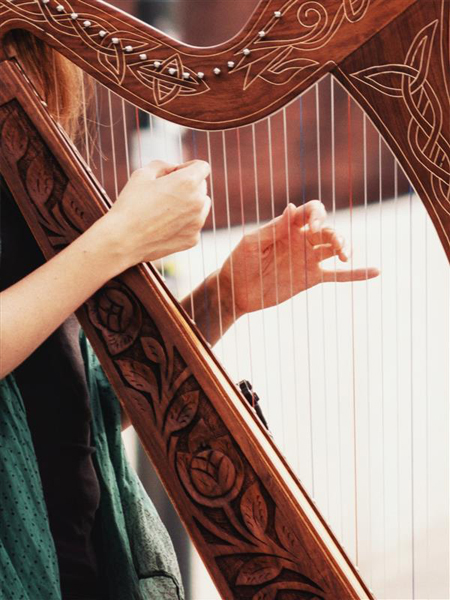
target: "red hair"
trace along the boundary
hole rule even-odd
[[[32,81],[47,104],[50,112],[72,138],[76,137],[80,119],[83,109],[83,74],[81,70],[56,51],[28,32],[21,30],[16,30],[9,33],[5,42],[13,51],[25,71]]]

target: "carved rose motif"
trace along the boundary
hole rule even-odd
[[[226,455],[219,451],[210,449],[201,452],[194,456],[190,464],[190,475],[193,483],[198,492],[207,497],[213,498],[226,495],[232,488],[236,478],[236,471],[232,462]]]
[[[214,507],[224,507],[237,496],[243,484],[244,474],[240,462],[235,463],[227,454],[217,449],[205,448],[199,450],[194,454],[180,452],[176,453],[176,463],[180,478],[190,496],[202,505]]]
[[[99,291],[88,303],[88,309],[90,320],[102,333],[111,354],[116,355],[130,347],[137,338],[142,322],[142,315],[138,304],[126,287],[116,282],[112,281]]]

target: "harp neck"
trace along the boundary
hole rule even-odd
[[[66,0],[0,0],[0,38],[8,31],[15,28],[27,29],[63,54],[104,85],[141,108],[166,119],[199,129],[223,129],[240,126],[263,118],[288,102],[326,74],[419,0],[398,0],[394,3],[381,0],[332,0],[322,3],[299,0],[263,0],[241,32],[226,43],[208,48],[197,48],[182,43],[172,38],[99,0],[75,0],[69,4]],[[236,97],[241,97],[240,110],[236,111]]]

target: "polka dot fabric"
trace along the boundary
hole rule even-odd
[[[47,514],[37,464],[21,398],[12,376],[0,381],[0,599],[5,600],[61,600],[57,561],[52,537],[49,528]]]
[[[126,459],[121,438],[121,419],[119,405],[95,356],[83,336],[81,341],[92,408],[93,420],[92,429],[96,468],[101,488],[99,515],[102,535],[102,561],[108,574],[109,600],[183,600],[184,596],[179,571],[171,541],[152,504]],[[0,600],[62,600],[61,596],[56,552],[50,531],[40,478],[22,399],[12,376],[0,381]]]

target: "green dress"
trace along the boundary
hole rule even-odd
[[[101,490],[99,513],[102,542],[102,569],[109,593],[108,600],[180,600],[184,598],[180,574],[170,538],[139,480],[127,461],[121,439],[121,418],[119,405],[99,364],[83,335],[81,341],[93,416],[92,427],[92,438],[96,451],[94,459]],[[0,384],[0,600],[61,600],[57,558],[48,520],[38,468],[22,399],[13,375],[8,375]]]

